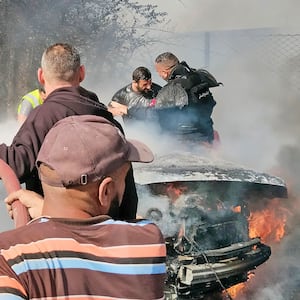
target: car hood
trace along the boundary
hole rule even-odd
[[[287,197],[287,189],[284,180],[279,177],[265,173],[252,170],[221,159],[211,159],[197,155],[188,153],[173,153],[167,155],[157,156],[151,164],[134,164],[134,173],[136,184],[145,185],[166,182],[189,181],[195,181],[209,183],[225,183],[247,184],[250,189],[253,188],[268,191],[266,194],[270,194],[270,197]]]

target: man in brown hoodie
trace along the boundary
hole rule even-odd
[[[23,124],[15,136],[10,146],[3,144],[0,145],[0,158],[10,166],[15,172],[21,183],[25,183],[27,189],[43,194],[40,182],[35,165],[36,158],[46,135],[56,122],[66,117],[76,115],[91,115],[102,116],[117,126],[123,131],[121,126],[113,117],[104,104],[97,101],[98,99],[95,94],[80,87],[80,83],[84,80],[85,74],[85,68],[81,64],[79,52],[72,46],[68,44],[61,43],[52,45],[45,50],[42,56],[41,62],[41,66],[38,70],[38,79],[41,85],[45,87],[46,98],[45,102],[33,110]],[[137,197],[132,168],[131,167],[126,178],[126,187],[120,211],[120,219],[130,219],[135,218],[137,203]]]

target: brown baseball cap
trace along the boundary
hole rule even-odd
[[[150,162],[154,159],[153,154],[149,148],[144,144],[135,140],[127,140],[118,127],[106,119],[102,117],[91,115],[81,115],[68,117],[61,120],[56,123],[47,134],[39,152],[37,159],[37,166],[43,163],[55,171],[58,178],[48,180],[45,176],[41,176],[41,180],[50,185],[67,187],[69,186],[84,185],[101,179],[109,175],[127,162]]]

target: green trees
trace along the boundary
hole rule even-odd
[[[70,42],[83,52],[84,63],[88,66],[89,73],[100,81],[108,77],[116,78],[116,66],[118,66],[118,74],[137,49],[151,43],[149,32],[150,26],[154,26],[165,22],[166,13],[157,11],[157,5],[140,5],[137,1],[123,0],[63,0],[0,0],[0,62],[1,68],[0,77],[2,84],[0,91],[0,109],[2,117],[14,113],[18,102],[22,95],[37,86],[36,71],[39,66],[41,55],[46,46],[56,42]]]

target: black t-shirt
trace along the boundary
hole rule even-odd
[[[125,122],[129,120],[150,120],[154,117],[152,113],[153,113],[153,107],[155,104],[155,99],[158,93],[161,88],[158,84],[152,83],[151,90],[146,93],[138,93],[132,90],[131,84],[128,85],[122,88],[113,95],[112,100],[119,103],[127,106],[128,110],[128,114],[123,116],[123,119]]]

